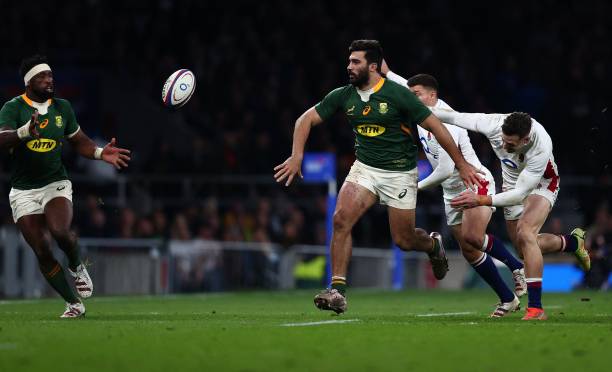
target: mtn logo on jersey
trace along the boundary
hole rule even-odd
[[[57,143],[55,140],[49,139],[42,138],[38,139],[33,139],[26,143],[27,148],[33,151],[38,152],[47,152],[51,151],[56,147]]]
[[[375,137],[380,135],[384,133],[386,129],[385,127],[379,125],[373,124],[362,124],[364,125],[360,125],[356,126],[357,132],[362,135],[369,137]]]

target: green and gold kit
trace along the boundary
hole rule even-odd
[[[43,115],[40,110],[38,120],[40,124],[38,128],[40,139],[32,139],[21,142],[12,149],[12,172],[11,183],[13,188],[23,190],[41,188],[53,182],[67,179],[67,173],[61,159],[62,138],[73,136],[79,129],[72,106],[67,100],[55,98],[48,101],[47,113]],[[0,128],[5,127],[12,129],[16,129],[22,126],[30,120],[37,104],[33,102],[24,94],[5,103],[0,112]]]
[[[368,100],[364,102],[362,98],[368,95],[360,92],[353,85],[349,85],[335,89],[314,107],[324,121],[340,110],[346,114],[356,136],[355,145],[357,159],[364,164],[381,169],[395,171],[409,171],[416,167],[417,146],[411,132],[412,125],[422,123],[431,113],[429,109],[420,102],[412,92],[396,83],[383,78],[373,88]]]

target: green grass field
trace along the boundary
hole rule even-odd
[[[349,292],[349,311],[340,317],[316,310],[312,304],[313,291],[235,293],[187,296],[91,298],[87,303],[86,319],[70,320],[57,319],[64,308],[60,300],[0,301],[0,371],[160,371],[179,372],[191,370],[205,371],[277,371],[284,370],[335,371],[411,370],[428,371],[562,371],[609,371],[612,360],[612,294],[585,292],[566,294],[546,294],[544,299],[550,319],[545,322],[521,322],[522,311],[503,319],[488,319],[495,297],[487,292],[389,292],[354,290]],[[307,326],[299,323],[338,321]]]

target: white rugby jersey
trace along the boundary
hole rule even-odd
[[[474,131],[484,134],[489,140],[494,151],[501,162],[503,182],[502,193],[492,196],[492,206],[509,206],[521,204],[525,197],[537,187],[542,178],[554,180],[549,187],[556,188],[558,184],[558,172],[552,151],[553,147],[551,138],[541,124],[532,118],[532,126],[529,136],[529,143],[516,153],[509,153],[503,148],[502,135],[502,125],[508,114],[461,113],[442,108],[432,108],[432,112],[441,120],[468,130]]]
[[[442,184],[443,189],[454,188],[464,185],[454,162],[448,154],[440,145],[433,134],[420,126],[417,125],[420,143],[421,142],[427,158],[433,169],[432,173],[429,176],[418,183],[418,189],[423,189],[428,188]],[[459,148],[465,160],[479,170],[484,170],[473,148],[466,130],[453,125],[443,123],[451,135],[455,143]],[[386,75],[388,79],[408,88],[407,80],[393,72],[389,71]],[[441,109],[452,110],[450,106],[440,98],[434,107]]]
[[[433,134],[420,126],[417,126],[420,140],[428,160],[432,166],[433,170],[429,176],[418,183],[418,188],[423,189],[435,186],[441,184],[444,189],[460,187],[464,185],[455,164],[449,155],[440,145]],[[455,143],[460,149],[465,160],[477,169],[482,170],[484,168],[478,158],[473,148],[466,129],[444,123],[451,135]],[[434,107],[443,109],[452,110],[452,108],[442,100],[439,99]]]

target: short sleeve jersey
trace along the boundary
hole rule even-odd
[[[324,99],[314,107],[324,121],[340,110],[346,115],[355,135],[356,156],[359,161],[370,166],[385,170],[396,171],[409,171],[416,167],[417,146],[411,130],[413,125],[422,123],[431,113],[429,109],[420,102],[413,93],[396,83],[383,78],[372,90],[368,97],[351,85],[338,88],[329,93]]]
[[[11,161],[12,169],[11,183],[13,188],[23,190],[40,188],[57,181],[67,179],[67,173],[61,159],[62,139],[76,134],[79,129],[72,106],[67,100],[55,98],[50,100],[46,115],[39,114],[38,120],[40,124],[38,128],[41,138],[27,140],[20,143],[11,149],[12,157]],[[34,112],[33,102],[24,94],[6,102],[0,111],[0,127],[7,127],[11,129],[16,129],[28,122]]]

